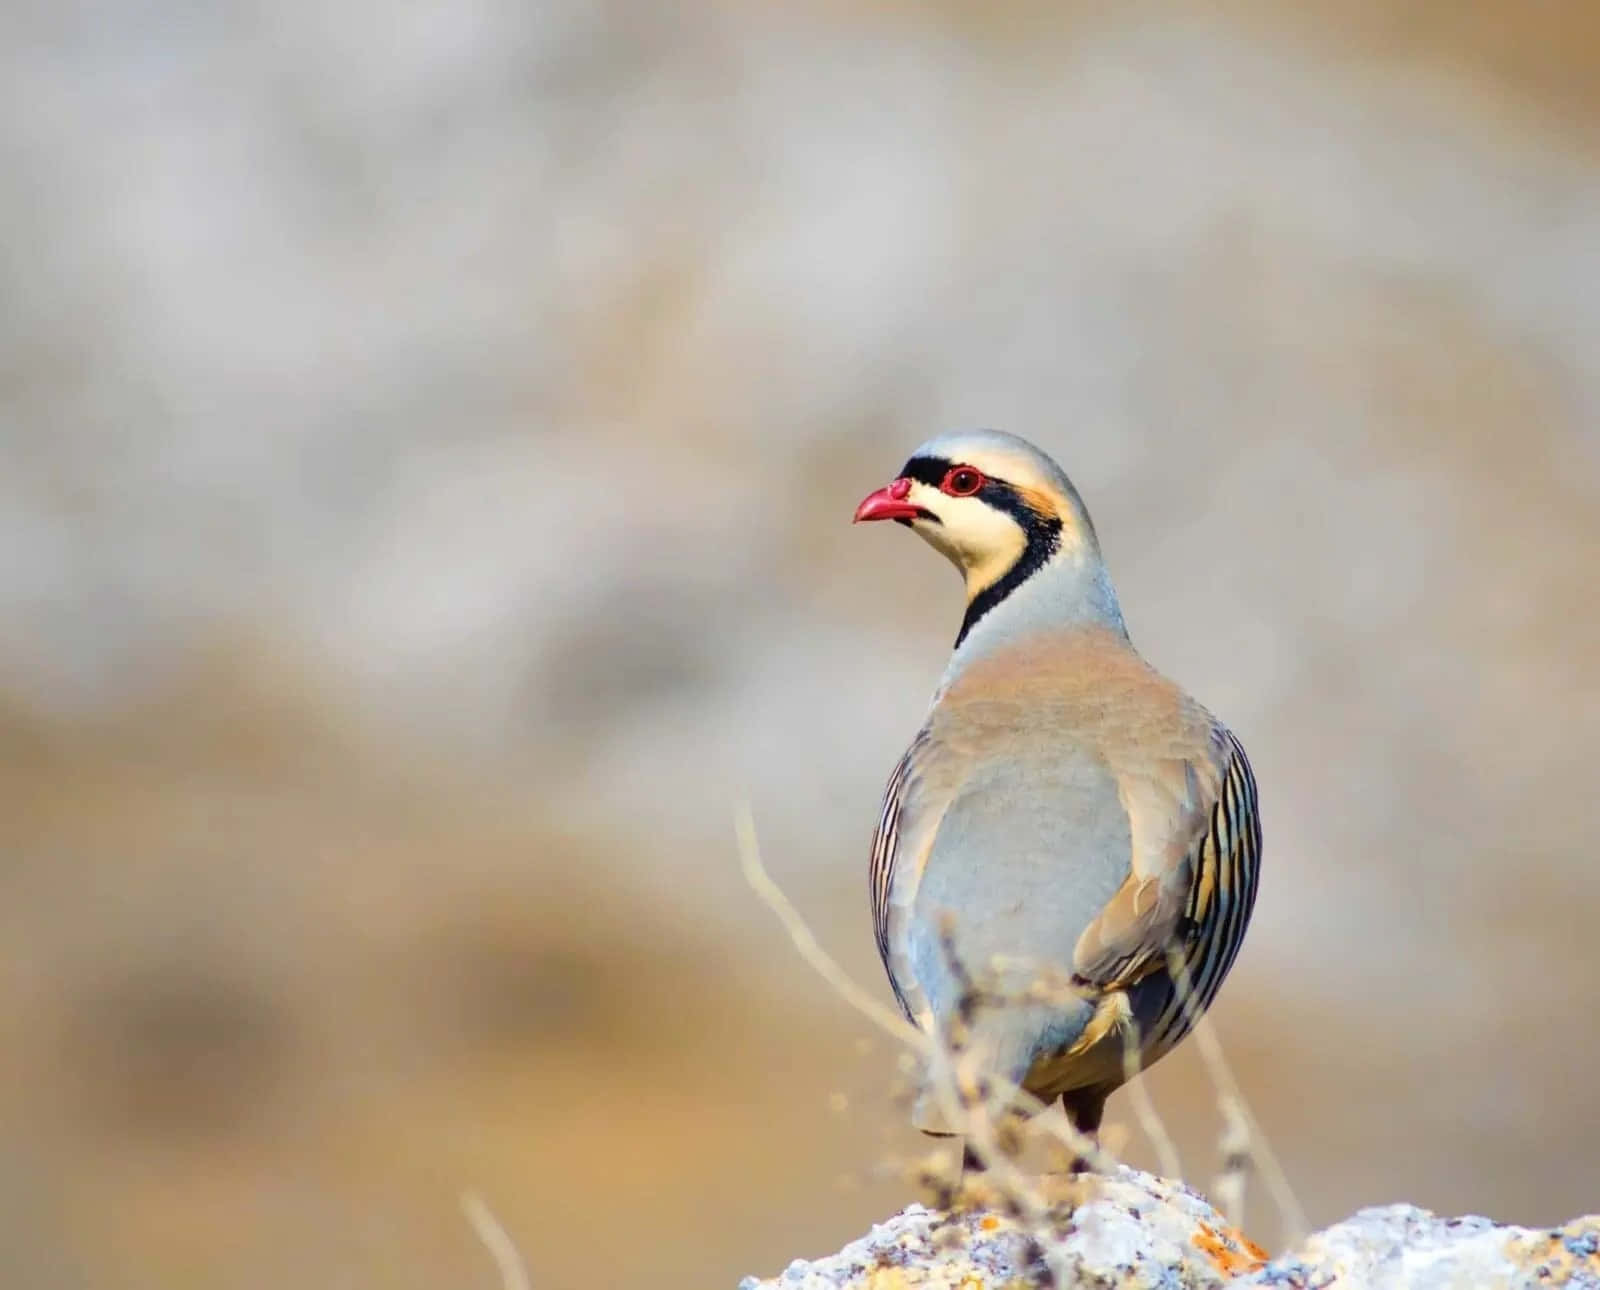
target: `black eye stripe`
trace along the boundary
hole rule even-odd
[[[952,463],[933,457],[914,457],[907,461],[901,472],[901,477],[910,479],[937,488],[951,467]]]
[[[1025,503],[1016,489],[1007,482],[986,475],[976,467],[967,466],[982,478],[982,485],[974,493],[957,495],[981,498],[991,506],[1008,514],[1026,530],[1032,531],[1042,517]],[[900,476],[939,489],[953,468],[967,464],[931,457],[912,457],[902,469]]]

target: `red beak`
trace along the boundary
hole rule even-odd
[[[900,478],[870,494],[859,504],[854,515],[854,522],[896,519],[912,519],[921,514],[922,509],[906,500],[910,490],[911,480]]]

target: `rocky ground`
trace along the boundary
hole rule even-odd
[[[740,1290],[903,1290],[946,1287],[956,1290],[1032,1286],[1088,1286],[1132,1290],[1213,1290],[1217,1287],[1359,1287],[1363,1290],[1501,1290],[1525,1287],[1600,1287],[1600,1214],[1579,1218],[1559,1228],[1540,1230],[1498,1224],[1482,1216],[1445,1218],[1408,1204],[1367,1208],[1295,1245],[1292,1250],[1272,1259],[1191,1189],[1125,1166],[1114,1176],[1065,1181],[1042,1227],[983,1207],[949,1213],[914,1204],[834,1254],[814,1261],[797,1260],[772,1280],[744,1279]]]

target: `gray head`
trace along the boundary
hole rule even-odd
[[[951,432],[929,440],[914,451],[894,481],[865,498],[855,513],[855,521],[891,519],[911,528],[953,563],[966,582],[967,610],[957,642],[958,649],[977,625],[1003,604],[1007,607],[997,623],[1096,622],[1123,631],[1120,611],[1104,568],[1093,524],[1074,486],[1058,465],[1037,447],[1016,435],[994,430]]]

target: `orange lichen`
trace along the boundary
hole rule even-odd
[[[1554,1285],[1563,1285],[1579,1276],[1592,1277],[1600,1268],[1600,1222],[1587,1217],[1549,1233],[1532,1234],[1509,1242],[1507,1252],[1509,1257],[1523,1266],[1534,1267],[1538,1276]]]
[[[1269,1261],[1266,1252],[1236,1229],[1230,1228],[1217,1229],[1201,1221],[1192,1240],[1194,1245],[1209,1259],[1219,1272],[1230,1276],[1253,1272]]]
[[[1000,1220],[992,1215],[988,1215],[980,1220],[980,1228],[984,1231],[994,1231],[999,1225]]]

